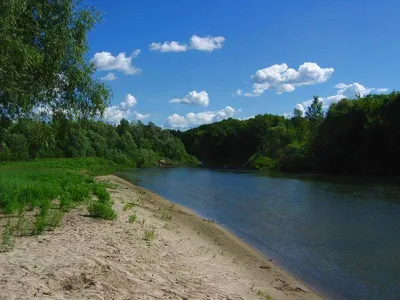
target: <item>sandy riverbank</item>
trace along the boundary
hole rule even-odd
[[[19,238],[14,251],[7,253],[0,253],[0,299],[106,299],[322,299],[318,295],[258,253],[224,229],[210,221],[202,219],[187,209],[172,203],[152,193],[115,176],[101,176],[98,180],[106,180],[118,184],[118,188],[110,190],[119,218],[114,221],[93,220],[87,217],[85,209],[77,209],[66,215],[60,228],[42,235]],[[155,232],[155,238],[149,241],[144,240],[144,234],[151,231]],[[133,223],[128,222],[129,215],[137,215],[137,221]]]

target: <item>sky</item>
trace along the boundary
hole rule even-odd
[[[112,103],[105,113],[104,120],[111,123],[118,123],[122,118],[154,123],[165,128],[185,129],[231,117],[241,119],[267,113],[290,116],[295,107],[304,111],[315,94],[323,101],[325,108],[345,97],[353,98],[358,94],[362,96],[371,93],[384,93],[400,89],[400,27],[398,22],[399,0],[282,0],[278,1],[254,0],[154,0],[132,1],[87,0],[83,2],[94,6],[103,13],[103,20],[89,35],[90,50],[87,56],[97,67],[95,77],[108,85],[113,91]]]

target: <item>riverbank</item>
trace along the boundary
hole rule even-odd
[[[114,221],[95,220],[88,218],[85,209],[75,209],[65,216],[59,229],[37,236],[22,237],[18,241],[14,251],[0,255],[0,299],[29,299],[36,297],[43,299],[320,299],[319,296],[224,229],[210,221],[200,218],[187,209],[172,203],[148,191],[115,176],[100,176],[98,180],[109,181],[119,186],[115,189],[110,190],[114,203],[114,208],[119,217]]]

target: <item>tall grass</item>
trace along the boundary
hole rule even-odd
[[[87,203],[89,212],[94,217],[109,219],[115,219],[116,215],[112,208],[111,199],[105,185],[94,180],[91,175],[110,173],[123,168],[113,162],[98,158],[80,158],[78,159],[45,159],[23,162],[0,164],[0,221],[5,216],[22,218],[26,211],[31,211],[35,219],[30,229],[32,234],[39,234],[46,230],[50,230],[60,224],[63,213],[78,205]],[[12,231],[7,226],[0,231],[8,237]],[[20,223],[16,222],[16,227],[21,227]],[[28,230],[24,228],[24,232]]]

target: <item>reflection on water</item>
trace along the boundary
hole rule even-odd
[[[202,216],[211,219],[224,226],[293,273],[327,297],[337,299],[399,299],[400,291],[400,187],[395,185],[382,185],[370,180],[349,178],[344,181],[337,178],[271,174],[267,173],[187,168],[169,168],[165,169],[146,169],[120,174],[128,179],[169,199],[192,209]]]

